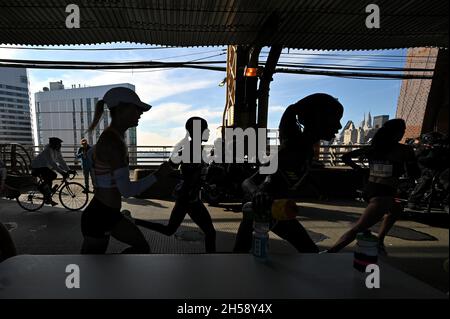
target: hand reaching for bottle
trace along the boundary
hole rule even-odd
[[[273,200],[271,196],[266,192],[262,191],[257,191],[259,192],[255,193],[252,199],[253,210],[257,215],[261,215],[265,213],[266,212],[271,210]]]

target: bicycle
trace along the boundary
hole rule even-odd
[[[83,209],[88,204],[88,192],[84,186],[76,182],[69,182],[67,178],[63,178],[60,184],[57,184],[52,187],[51,194],[51,199],[59,190],[59,199],[61,204],[67,209],[71,211],[75,211]],[[43,185],[43,180],[38,176],[38,182],[21,188],[20,194],[16,199],[19,206],[24,209],[31,212],[41,209],[44,205],[45,197],[41,190]],[[68,175],[69,180],[73,180],[77,174],[76,172]]]
[[[431,213],[432,210],[442,210],[448,213],[448,191],[443,184],[441,177],[440,177],[444,170],[433,170],[432,176],[429,185],[422,195],[420,199],[415,201],[408,206],[411,210],[420,211],[428,213]],[[413,184],[408,191],[408,198],[410,194],[414,191],[416,184]]]

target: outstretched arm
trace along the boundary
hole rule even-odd
[[[63,157],[61,152],[59,151],[57,151],[56,156],[56,161],[59,167],[66,172],[70,170],[70,169],[67,165]]]
[[[267,209],[271,207],[273,199],[270,192],[272,180],[272,175],[262,175],[257,172],[252,176],[244,181],[242,184],[242,188],[244,192],[245,196],[245,201],[252,201],[252,207],[254,214],[262,214],[267,211]],[[254,217],[249,215],[243,217],[248,219]]]
[[[113,135],[105,134],[102,141],[97,144],[96,149],[96,158],[100,161],[107,163],[111,166],[112,173],[116,182],[117,187],[122,196],[128,198],[142,193],[154,184],[158,180],[158,176],[162,176],[168,172],[166,171],[171,171],[170,164],[166,162],[167,163],[162,164],[156,173],[147,176],[137,181],[131,181],[130,178],[129,166],[126,160],[127,155],[126,146],[123,142],[117,140],[117,138]]]
[[[361,148],[346,153],[342,155],[341,160],[342,158],[342,162],[356,170],[361,170],[362,168],[361,166],[356,163],[353,159],[355,158],[359,158],[360,159],[367,156],[367,148]]]

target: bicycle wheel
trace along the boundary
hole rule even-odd
[[[39,191],[37,183],[32,185],[21,187],[20,195],[16,199],[19,206],[26,210],[31,212],[39,210],[44,204],[44,195]]]
[[[69,182],[64,185],[61,189],[59,193],[59,198],[62,205],[67,209],[73,211],[79,210],[85,207],[88,202],[88,194],[86,191],[84,186],[78,183],[73,182]]]

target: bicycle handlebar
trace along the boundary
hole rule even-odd
[[[68,180],[66,179],[73,180],[77,174],[77,172],[75,171],[71,171],[73,172],[67,172],[67,175],[64,176],[63,174],[63,180]]]
[[[78,172],[74,171],[68,174],[69,176],[69,179],[72,180],[74,179],[77,174],[77,173]],[[71,174],[72,176],[71,178],[70,176]]]

